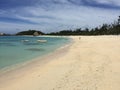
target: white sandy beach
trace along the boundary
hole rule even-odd
[[[73,39],[73,43],[69,46],[63,48],[55,52],[54,52],[46,57],[39,59],[43,59],[42,61],[37,58],[37,60],[33,62],[26,65],[22,68],[17,69],[0,76],[0,90],[120,90],[120,36],[80,36],[81,38],[80,40],[78,35],[69,37]]]

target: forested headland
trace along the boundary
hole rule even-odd
[[[83,29],[79,28],[75,30],[61,30],[63,31],[49,33],[48,35],[120,35],[120,17],[119,15],[119,19],[113,23],[111,24],[104,24],[98,27],[90,29],[88,28]]]

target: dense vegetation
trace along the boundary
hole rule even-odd
[[[98,27],[91,29],[87,29],[89,28],[83,29],[79,28],[75,30],[64,30],[57,32],[53,32],[46,35],[119,35],[120,33],[120,25],[117,21],[116,23],[108,25],[109,24],[104,24],[100,27]],[[23,31],[16,34],[17,35],[33,35],[36,31],[37,33],[38,31],[39,35],[44,35],[44,33],[40,31],[33,30],[29,30],[27,31]]]
[[[119,35],[120,33],[120,25],[117,21],[116,23],[110,25],[106,24],[104,24],[100,27],[92,28],[94,29],[89,29],[87,28],[82,30],[81,28],[74,30],[63,30],[59,32],[53,32],[48,34],[51,35]]]
[[[50,35],[119,35],[120,33],[120,15],[119,18],[115,23],[111,24],[103,24],[102,26],[90,29],[89,28],[83,29],[79,28],[75,30],[63,30],[59,32],[54,32],[47,34]]]
[[[87,28],[83,29],[79,28],[75,30],[63,30],[58,32],[54,32],[46,34],[46,35],[120,35],[120,17],[119,15],[119,19],[115,22],[112,24],[104,24],[101,26],[94,28],[91,29]],[[45,33],[42,32],[37,30],[30,30],[26,31],[19,32],[15,35],[33,35],[37,33],[39,35],[45,35]]]
[[[43,35],[44,33],[40,31],[34,30],[30,30],[26,31],[19,32],[15,35],[34,35],[35,31],[36,32],[40,35]]]

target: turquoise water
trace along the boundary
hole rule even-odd
[[[36,57],[45,55],[52,52],[60,47],[60,46],[65,45],[65,44],[70,42],[71,41],[67,38],[53,37],[41,37],[19,36],[0,36],[0,69],[2,69],[6,67],[12,66],[16,64],[23,63],[32,59]],[[47,42],[39,42],[36,40],[47,40]],[[25,40],[27,41],[24,41]]]

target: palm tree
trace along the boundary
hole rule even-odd
[[[119,15],[118,24],[119,26],[120,24],[120,17]]]

